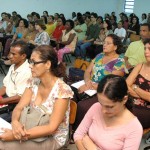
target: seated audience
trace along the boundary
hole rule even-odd
[[[25,42],[21,41],[17,41],[12,44],[10,50],[9,58],[12,64],[10,67],[8,72],[6,76],[3,81],[3,85],[0,89],[0,95],[4,97],[0,98],[0,104],[5,105],[9,104],[10,106],[11,107],[17,103],[18,103],[25,89],[27,84],[27,80],[31,77],[31,69],[29,68],[29,64],[27,59],[30,57],[30,54],[32,51],[28,45]],[[11,119],[11,112],[7,111],[3,114],[0,114],[0,117],[8,121],[12,120]]]
[[[98,149],[103,150],[101,149],[130,150],[138,150],[141,140],[143,132],[142,126],[141,125],[139,121],[131,112],[131,101],[128,97],[128,90],[126,82],[124,78],[116,75],[108,75],[101,80],[98,85],[97,92],[98,102],[93,105],[86,114],[84,118],[76,131],[75,130],[74,138],[76,145],[79,150],[94,150]]]
[[[114,31],[117,27],[117,23],[113,15],[110,17],[110,21],[112,26],[112,30],[114,33]]]
[[[54,16],[54,23],[56,27],[57,25],[57,21],[60,15],[57,13],[55,13]]]
[[[78,36],[78,41],[85,39],[85,35],[87,30],[87,26],[82,17],[82,16],[78,18],[77,17],[78,25],[76,25],[74,29],[76,32],[77,38]]]
[[[90,15],[86,15],[85,24],[86,22],[87,27],[91,27],[89,26],[92,25],[91,16]]]
[[[73,28],[74,28],[74,22],[71,20],[67,20],[65,26],[65,30],[63,30],[62,36],[60,40],[57,43],[57,47],[56,47],[58,51],[58,58],[59,62],[62,62],[63,60],[63,55],[66,53],[74,52],[77,40],[77,37],[75,32]]]
[[[54,16],[51,15],[48,17],[47,18],[46,30],[45,31],[49,34],[50,38],[53,33],[56,27],[56,24],[54,24]]]
[[[7,27],[8,24],[7,17],[6,18],[7,14],[8,13],[4,12],[2,13],[1,14],[2,20],[0,24],[0,33],[5,33],[5,31]]]
[[[114,34],[117,34],[115,35],[119,36],[122,41],[123,42],[126,36],[126,31],[123,27],[121,20],[118,24],[118,27],[115,29]]]
[[[65,30],[65,25],[66,21],[63,19],[65,18],[59,17],[57,21],[57,25],[51,37],[51,45],[54,47],[56,47],[56,41],[59,41],[62,35],[62,31]]]
[[[148,39],[144,41],[144,53],[146,60],[146,62],[141,63],[136,66],[128,77],[127,79],[127,83],[129,88],[129,92],[132,97],[133,97],[135,106],[134,105],[133,113],[137,116],[143,127],[144,128],[150,128],[150,120],[148,119],[150,115],[150,79],[150,39]]]
[[[127,38],[127,44],[130,43],[130,35],[132,34],[139,35],[140,29],[139,18],[137,16],[133,16],[131,19],[131,23],[128,28],[127,31],[127,36],[128,40]]]
[[[28,28],[28,32],[26,36],[23,40],[26,42],[29,42],[30,40],[34,40],[37,33],[37,30],[35,28],[35,22],[30,21],[29,24]]]
[[[33,21],[36,21],[40,19],[40,15],[38,13],[34,12],[30,14],[33,14]]]
[[[83,86],[79,87],[78,91],[74,90],[76,101],[78,102],[77,107],[77,111],[76,120],[74,125],[73,128],[76,129],[83,118],[88,109],[96,102],[97,102],[97,98],[96,96],[90,97],[89,98],[84,100],[80,99],[84,91],[91,89],[97,89],[99,81],[107,75],[109,74],[113,74],[121,76],[124,76],[125,72],[125,64],[122,53],[120,56],[119,52],[122,46],[122,43],[119,37],[113,34],[111,34],[107,36],[104,42],[103,49],[103,53],[98,54],[95,59],[93,59],[89,66],[86,70],[84,74],[84,79],[85,83]]]
[[[147,22],[148,23],[150,24],[150,13],[148,13]]]
[[[122,19],[123,23],[123,27],[126,31],[128,29],[129,23],[128,18],[126,14],[124,14],[122,18],[123,20]]]
[[[55,51],[49,46],[45,45],[37,46],[33,51],[30,61],[29,61],[32,72],[32,78],[29,82],[27,87],[20,101],[16,107],[13,112],[12,119],[12,130],[6,130],[0,137],[0,148],[5,149],[15,149],[15,150],[19,149],[26,150],[24,149],[37,150],[53,150],[60,149],[66,142],[68,138],[69,126],[69,117],[70,103],[70,99],[73,95],[73,93],[68,85],[63,82],[60,78],[65,75],[65,69],[63,65],[58,63],[57,55]],[[28,129],[27,130],[25,125],[20,123],[19,119],[23,110],[25,106],[30,106],[30,109],[43,113],[48,116],[47,120],[48,122],[47,124],[39,125],[34,126]],[[30,118],[31,123],[35,118]],[[43,138],[37,142],[38,138]]]
[[[103,17],[102,16],[98,16],[96,21],[100,28],[100,29],[103,28]]]
[[[141,18],[142,18],[141,24],[146,23],[147,23],[147,15],[144,13],[143,13]]]
[[[37,46],[42,45],[49,45],[50,43],[50,38],[47,32],[43,30],[47,29],[46,28],[45,24],[44,24],[43,20],[39,20],[35,21],[35,28],[38,32],[36,35],[34,40],[31,40],[28,42]]]
[[[49,16],[48,11],[43,11],[43,16],[49,17],[47,16]]]
[[[28,23],[26,19],[22,19],[19,21],[19,25],[16,29],[16,30],[15,34],[14,34],[12,39],[8,38],[10,39],[7,39],[6,44],[4,50],[4,59],[7,58],[8,54],[9,54],[10,46],[11,44],[17,40],[19,40],[25,38],[28,32]]]
[[[111,22],[109,20],[105,20],[103,24],[103,26],[105,30],[105,34],[106,36],[113,33],[112,28]]]
[[[12,39],[12,43],[18,39],[20,39],[25,38],[28,32],[28,23],[26,19],[21,19],[19,22],[19,26],[17,27],[16,32],[14,35]]]
[[[85,58],[86,56],[86,48],[92,45],[93,42],[95,41],[99,34],[100,30],[100,28],[98,24],[96,23],[97,15],[96,13],[92,13],[91,16],[91,20],[92,24],[88,27],[86,34],[86,37],[82,40],[77,42],[77,47],[76,45],[75,53],[76,57],[78,57]]]
[[[90,59],[94,59],[95,58],[97,54],[101,53],[103,50],[103,44],[106,37],[104,28],[100,28],[100,32],[98,37],[91,46],[87,48],[87,54],[86,52],[87,57],[86,61],[87,60],[90,58]]]
[[[48,22],[47,23],[47,18],[44,14],[43,17],[42,15],[40,19],[42,19],[46,25]]]
[[[143,42],[146,38],[150,38],[150,24],[142,24],[140,27],[140,34],[141,40],[137,41],[131,43],[126,51],[125,56],[125,58],[126,66],[128,70],[133,69],[133,67],[140,63],[145,62],[146,60],[144,54],[144,46]]]

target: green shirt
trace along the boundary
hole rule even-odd
[[[144,45],[142,41],[140,40],[141,41],[136,41],[131,43],[128,48],[125,54],[125,55],[128,59],[128,62],[133,66],[135,66],[140,63],[145,62],[146,62],[146,60],[144,54]]]

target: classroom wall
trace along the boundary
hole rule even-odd
[[[26,17],[27,14],[32,12],[33,11],[37,12],[41,15],[44,10],[46,10],[50,13],[48,14],[53,14],[57,12],[60,13],[64,13],[67,18],[71,17],[71,14],[73,11],[78,12],[84,13],[86,11],[95,12],[99,14],[97,15],[101,15],[104,16],[104,13],[109,12],[107,13],[111,13],[113,11],[117,10],[118,4],[118,0],[109,0],[109,2],[106,0],[65,0],[15,0],[13,1],[7,0],[1,2],[0,11],[1,12],[5,11],[10,13],[15,10],[24,17]]]
[[[8,12],[10,13],[15,10],[16,11],[20,14],[21,14],[21,16],[26,18],[26,15],[32,12],[33,11],[37,12],[41,15],[44,10],[46,10],[50,13],[48,14],[53,14],[57,12],[60,13],[64,13],[67,18],[70,18],[73,11],[78,12],[84,13],[86,11],[95,12],[99,14],[97,15],[105,16],[103,15],[107,12],[110,13],[115,10],[117,17],[120,12],[123,12],[124,8],[124,4],[125,0],[13,0],[15,1],[8,0],[4,0],[6,1],[1,1],[0,9],[0,13],[3,12]],[[143,12],[148,13],[150,12],[150,0],[135,0],[135,2],[134,13],[138,15],[140,17]]]

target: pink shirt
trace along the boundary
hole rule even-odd
[[[140,123],[136,117],[131,121],[128,123],[127,124],[116,127],[108,127],[106,126],[102,116],[101,109],[102,108],[99,102],[97,102],[91,107],[85,116],[83,120],[77,129],[74,135],[74,141],[82,139],[85,134],[88,134],[92,141],[97,145],[99,149],[104,150],[138,150],[141,140],[143,131],[142,127]]]

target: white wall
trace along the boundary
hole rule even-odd
[[[37,12],[41,15],[44,10],[46,10],[50,13],[48,14],[53,14],[57,12],[59,13],[63,13],[66,15],[64,16],[70,17],[72,12],[74,11],[83,13],[87,11],[99,13],[97,14],[103,16],[106,12],[110,13],[117,10],[119,6],[118,5],[118,0],[13,0],[15,1],[9,0],[4,0],[6,1],[2,1],[0,7],[0,13],[4,11],[10,13],[15,10],[23,17],[26,17],[27,14],[32,12],[33,11]]]
[[[15,1],[9,0],[1,0],[0,11],[0,13],[4,11],[10,13],[15,10],[23,17],[27,17],[25,16],[33,11],[37,12],[41,15],[44,10],[46,10],[52,15],[57,12],[60,13],[64,13],[67,18],[71,16],[72,11],[84,13],[86,11],[95,12],[99,14],[97,15],[105,16],[103,15],[107,12],[110,13],[115,10],[117,17],[120,12],[123,12],[124,8],[124,1],[126,0],[13,0]],[[138,15],[140,17],[143,12],[148,13],[150,12],[150,0],[135,0],[135,2],[134,13]]]
[[[142,13],[146,13],[146,14],[150,13],[150,0],[135,0],[135,6],[134,4],[135,8],[134,6],[134,12],[139,18],[140,19],[141,19],[141,15]]]

